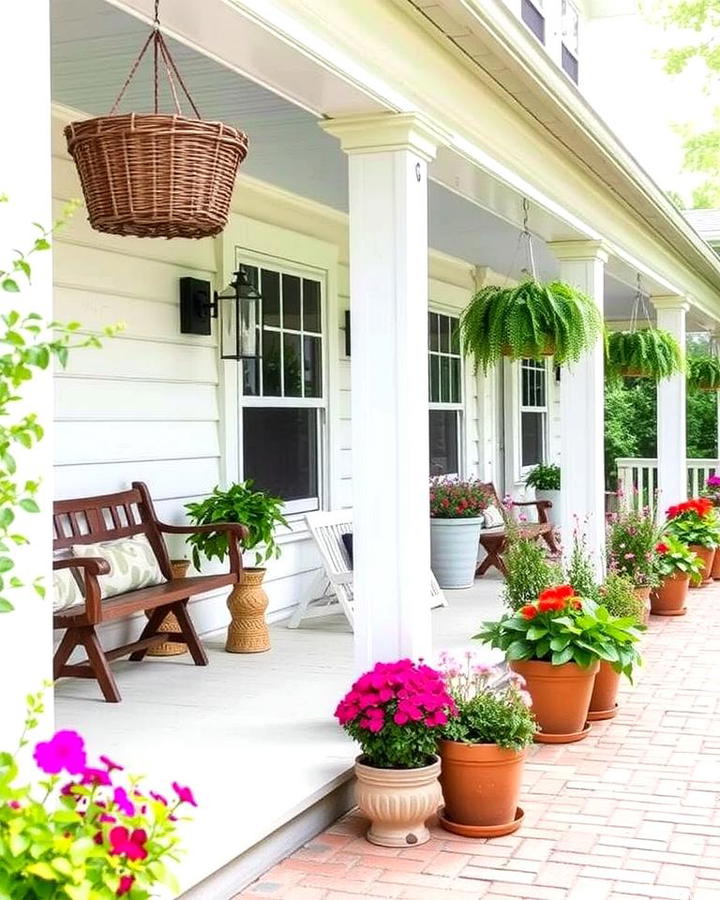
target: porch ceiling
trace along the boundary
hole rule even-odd
[[[347,161],[336,141],[317,126],[318,116],[184,43],[169,39],[172,51],[202,115],[242,127],[250,135],[250,150],[242,172],[340,211],[347,211]],[[147,33],[148,24],[103,0],[53,0],[51,21],[53,100],[61,104],[94,116],[108,112]],[[446,188],[451,178],[447,158],[439,158],[435,174],[442,183],[430,182],[430,245],[439,251],[519,278],[528,261],[517,251],[516,194],[476,170],[473,194],[481,197],[496,213]],[[632,302],[634,272],[617,278],[614,273],[606,276],[606,313],[608,320],[627,320]],[[122,108],[150,112],[152,101],[152,72],[149,58],[129,86]],[[539,274],[546,279],[557,275],[557,262],[539,237],[535,249]],[[546,213],[533,206],[530,227],[558,239],[574,235],[557,232]],[[163,109],[173,108],[165,83],[161,93]]]

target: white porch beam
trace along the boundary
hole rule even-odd
[[[687,499],[686,438],[686,375],[678,374],[658,382],[657,391],[657,446],[658,468],[658,509],[663,512],[668,506]],[[686,316],[689,306],[685,297],[676,295],[654,296],[650,298],[656,312],[658,328],[668,331],[677,341],[684,354],[686,339]]]
[[[23,401],[12,404],[10,423],[33,411],[46,432],[44,440],[30,452],[19,451],[17,481],[39,480],[41,485],[37,500],[42,511],[31,515],[19,512],[13,529],[29,538],[29,545],[11,551],[17,567],[8,574],[19,576],[27,587],[4,591],[16,609],[0,615],[0,750],[16,748],[24,720],[26,694],[38,692],[52,678],[52,616],[51,547],[52,465],[51,440],[53,413],[52,374],[34,369],[32,381],[25,383],[20,393]],[[0,194],[7,193],[10,202],[0,204],[0,268],[7,268],[13,257],[13,248],[28,250],[39,235],[33,221],[48,227],[52,224],[51,175],[49,0],[36,0],[32,3],[0,4],[0,29],[5,39],[0,61],[0,84],[4,85],[3,96],[4,138],[0,143]],[[18,273],[21,293],[3,293],[3,311],[35,312],[52,319],[52,260],[49,251],[31,255],[32,283],[30,287]],[[41,600],[30,584],[42,575],[48,596]],[[46,692],[47,726],[52,715],[52,689]]]
[[[604,363],[601,340],[576,363],[563,368],[560,387],[561,409],[561,530],[563,551],[567,556],[572,548],[573,534],[576,528],[585,534],[598,578],[603,575],[605,555],[604,448]],[[604,304],[604,266],[608,259],[607,253],[599,241],[573,241],[548,244],[560,262],[560,278],[581,290],[594,300],[602,317]]]
[[[349,155],[349,222],[352,349],[352,436],[354,523],[355,656],[358,669],[402,657],[427,657],[431,649],[429,590],[430,557],[428,495],[428,409],[427,318],[428,296],[427,165],[444,137],[414,113],[339,118],[321,123],[324,130],[340,139],[343,150]]]

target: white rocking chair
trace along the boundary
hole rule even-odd
[[[324,567],[326,583],[324,593],[317,598],[312,590],[305,596],[288,622],[288,628],[296,628],[306,619],[317,618],[343,612],[352,628],[354,619],[353,578],[352,566],[341,535],[353,531],[353,513],[351,509],[337,511],[308,513],[305,518],[320,553]],[[429,599],[431,608],[447,607],[447,601],[432,572],[430,572]]]

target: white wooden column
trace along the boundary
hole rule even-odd
[[[427,167],[441,138],[429,124],[414,114],[387,114],[337,119],[322,123],[323,129],[339,138],[349,158],[349,185],[353,482],[354,530],[355,655],[358,669],[403,657],[428,657],[431,651],[431,627],[429,601],[430,554],[429,545],[428,479],[429,467],[427,329],[428,290]]]
[[[13,248],[28,251],[39,234],[32,222],[52,225],[51,187],[49,0],[35,0],[23,4],[0,4],[0,31],[5,39],[0,56],[4,133],[0,146],[0,194],[8,194],[9,202],[0,204],[0,268],[5,269],[14,257]],[[11,550],[17,566],[5,578],[17,574],[26,584],[43,575],[48,597],[42,600],[31,587],[5,591],[16,610],[0,614],[0,751],[16,748],[24,717],[26,694],[37,692],[51,678],[52,642],[51,540],[52,468],[51,438],[53,410],[51,373],[33,370],[33,379],[21,388],[22,402],[12,404],[7,424],[33,411],[46,431],[45,439],[30,452],[17,448],[18,481],[42,479],[38,500],[42,512],[33,514],[18,512],[13,528],[30,539],[29,546]],[[46,251],[31,255],[32,288],[18,275],[21,293],[0,292],[3,311],[38,312],[50,320],[52,316],[52,255]],[[46,693],[47,718],[43,726],[49,728],[52,708],[52,688]]]
[[[576,527],[585,533],[588,547],[593,556],[597,577],[604,572],[605,540],[604,451],[604,364],[602,339],[598,341],[577,363],[562,367],[560,389],[561,421],[561,533],[564,555],[568,555],[572,548],[573,533]],[[604,305],[604,267],[608,257],[600,242],[594,241],[551,242],[550,247],[560,262],[560,279],[580,289],[595,301],[602,316]]]
[[[657,447],[658,469],[658,496],[657,507],[660,514],[669,506],[687,499],[686,424],[686,374],[678,374],[658,382],[657,389]],[[669,332],[677,341],[684,354],[686,341],[686,315],[689,305],[683,296],[651,296],[651,301],[656,310],[658,328]]]

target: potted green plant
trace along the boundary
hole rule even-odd
[[[691,581],[701,582],[704,566],[698,555],[686,545],[669,533],[657,544],[657,567],[661,582],[651,593],[651,613],[660,616],[679,616],[687,613],[686,602]]]
[[[484,485],[476,480],[464,480],[445,477],[431,478],[429,495],[430,509],[431,568],[441,588],[450,589],[460,589],[472,586],[477,565],[480,533],[483,522],[483,511],[488,505],[490,499]]]
[[[573,535],[573,546],[564,572],[564,582],[572,586],[576,596],[595,601],[598,599],[599,586],[597,582],[594,564],[588,549],[586,537],[576,529]]]
[[[440,780],[445,804],[439,815],[439,822],[446,830],[470,837],[497,837],[515,832],[522,823],[523,813],[518,804],[527,747],[532,743],[537,726],[530,708],[531,700],[521,677],[502,668],[479,664],[471,651],[467,651],[461,661],[446,653],[441,653],[439,668],[457,708],[457,715],[451,718],[443,729],[439,749],[441,764]]]
[[[603,583],[597,590],[597,601],[612,617],[634,622],[637,629],[642,631],[645,627],[642,623],[646,617],[646,606],[644,600],[638,596],[632,580],[626,576],[610,572]],[[621,674],[608,660],[602,660],[594,683],[588,716],[589,722],[613,718],[617,713],[618,706],[617,699]]]
[[[607,529],[607,555],[608,571],[626,576],[632,580],[637,594],[643,601],[646,607],[645,622],[649,613],[650,591],[660,583],[656,565],[657,555],[656,547],[659,539],[659,530],[648,510],[631,507],[622,507],[619,511],[609,515]]]
[[[559,524],[560,507],[561,473],[560,467],[555,463],[537,465],[528,473],[525,484],[535,489],[535,496],[537,500],[549,501],[551,505],[548,511],[548,518],[555,526]]]
[[[621,377],[643,377],[661,380],[684,371],[683,352],[676,340],[668,331],[649,327],[636,330],[610,332],[606,342],[606,368],[609,373]]]
[[[522,608],[517,614],[507,615],[495,622],[486,622],[476,638],[504,652],[511,668],[525,679],[533,701],[533,709],[540,729],[534,740],[546,743],[567,743],[585,739],[591,727],[587,720],[594,681],[602,659],[629,677],[639,657],[634,645],[640,636],[633,619],[615,619],[602,607],[577,597],[571,585],[561,585],[544,591],[536,601]]]
[[[206,525],[222,522],[238,523],[247,526],[248,534],[242,543],[244,551],[255,550],[254,566],[243,569],[242,581],[232,590],[227,602],[231,615],[226,644],[227,652],[262,652],[270,648],[269,635],[264,615],[269,601],[262,585],[266,570],[261,563],[280,556],[281,550],[275,539],[275,527],[288,525],[282,513],[282,500],[263,491],[254,490],[252,480],[231,485],[226,491],[217,487],[202,501],[185,504],[192,524]],[[209,531],[193,535],[187,540],[192,546],[193,563],[198,570],[201,566],[201,557],[223,561],[228,553],[227,537],[223,532]]]
[[[371,821],[366,837],[372,843],[390,848],[426,843],[430,837],[426,822],[441,806],[442,796],[439,781],[440,763],[437,753],[437,741],[450,717],[457,712],[440,673],[428,666],[405,659],[390,663],[380,663],[357,679],[335,710],[335,716],[345,731],[359,743],[362,751],[355,764],[357,806]]]
[[[594,345],[602,334],[603,327],[602,318],[594,301],[582,292],[567,283],[556,281],[544,284],[532,278],[517,285],[505,287],[490,285],[481,288],[473,297],[460,318],[461,343],[465,356],[473,356],[476,367],[486,371],[502,357],[518,360],[524,358],[541,359],[546,356],[554,356],[557,365],[578,360],[585,351]]]
[[[536,540],[519,537],[516,530],[511,530],[509,534],[507,548],[503,554],[506,572],[502,593],[503,602],[511,610],[516,612],[523,607],[532,602],[546,589],[562,582],[562,572],[559,566],[548,558],[545,550]]]
[[[705,355],[694,355],[687,358],[687,379],[688,385],[699,390],[714,391],[720,391],[720,360],[717,356]]]
[[[665,535],[676,538],[697,555],[703,566],[700,586],[710,584],[716,549],[720,543],[720,521],[711,500],[707,498],[696,498],[669,507],[666,513],[667,520],[664,531]]]

